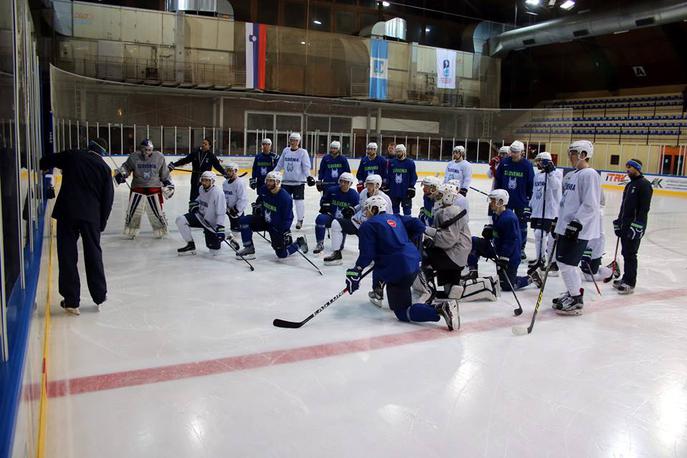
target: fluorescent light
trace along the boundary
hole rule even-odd
[[[567,0],[561,4],[560,7],[562,9],[566,10],[570,10],[575,7],[575,1],[571,0]]]
[[[426,27],[425,30],[425,32],[430,32],[431,30],[431,28],[430,27]]]
[[[628,30],[619,30],[621,31],[616,31],[612,33],[616,35],[626,33],[630,31]]]
[[[307,43],[305,41],[301,41],[300,43],[301,45],[305,45]]]
[[[389,7],[390,5],[391,4],[387,1],[382,1],[382,6],[385,7]]]
[[[525,3],[530,6],[539,6],[541,2],[541,0],[526,0]]]
[[[531,11],[525,11],[525,13],[530,15],[537,16],[539,15],[539,13]]]
[[[322,22],[319,20],[313,20],[313,23],[317,25],[322,25]]]

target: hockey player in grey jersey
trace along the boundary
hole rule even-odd
[[[246,183],[242,178],[238,176],[238,172],[239,166],[235,163],[230,163],[226,168],[227,175],[222,187],[225,196],[227,208],[227,214],[229,217],[231,231],[236,232],[240,231],[239,218],[244,215],[244,212],[248,205],[248,195]]]
[[[292,132],[289,137],[289,146],[284,148],[274,171],[280,171],[284,170],[282,188],[291,195],[294,202],[297,220],[296,229],[301,229],[304,219],[305,205],[304,196],[306,183],[310,186],[314,186],[316,182],[315,178],[310,175],[311,163],[308,153],[305,149],[299,146],[301,139],[301,135],[297,132]]]
[[[148,139],[144,139],[140,145],[140,149],[130,155],[122,166],[115,173],[115,181],[119,184],[124,183],[127,177],[132,175],[131,190],[126,214],[124,234],[132,239],[138,234],[142,213],[146,212],[156,238],[163,238],[168,233],[168,224],[163,208],[163,198],[168,199],[174,195],[174,185],[170,179],[170,173],[166,165],[165,159],[161,152],[155,151],[153,143]]]
[[[211,171],[205,171],[201,176],[198,197],[191,204],[191,211],[176,218],[176,223],[180,234],[187,245],[177,250],[179,254],[195,253],[195,245],[190,228],[204,228],[205,244],[213,256],[219,254],[221,244],[226,238],[225,232],[226,206],[225,196],[221,189],[215,185],[215,174]],[[230,242],[237,250],[238,244],[229,236]]]

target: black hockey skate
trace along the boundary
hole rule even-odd
[[[384,297],[383,292],[383,288],[377,287],[376,286],[373,290],[368,293],[368,296],[372,304],[376,305],[378,307],[382,308],[383,306],[383,301]]]
[[[563,298],[556,304],[553,307],[556,313],[560,315],[567,315],[574,316],[581,315],[584,304],[583,300],[584,290],[580,288],[580,294],[575,296],[569,295]]]
[[[241,259],[242,258],[247,260],[251,260],[255,259],[255,249],[253,245],[251,245],[243,248],[236,253],[236,257],[237,259]]]
[[[308,253],[309,248],[308,247],[307,240],[305,236],[301,236],[296,239],[296,242],[299,248],[302,253]]]
[[[179,255],[195,254],[196,247],[194,242],[192,241],[187,243],[187,245],[183,247],[178,249],[177,251]]]
[[[342,256],[340,251],[336,249],[331,255],[324,258],[323,261],[325,265],[341,265],[342,263]]]
[[[316,246],[313,251],[313,254],[318,254],[324,250],[324,243],[322,242],[317,242]]]

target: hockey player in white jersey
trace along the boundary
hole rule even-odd
[[[299,146],[301,139],[301,135],[297,132],[292,132],[289,137],[289,146],[284,148],[277,164],[274,170],[279,171],[284,170],[282,184],[282,188],[291,195],[293,200],[297,218],[296,229],[298,230],[302,228],[304,218],[305,206],[304,200],[305,188],[306,183],[310,186],[314,186],[316,182],[315,178],[310,175],[311,162],[307,151]]]
[[[211,171],[202,172],[200,181],[199,194],[195,201],[191,202],[191,211],[176,218],[176,223],[181,237],[187,244],[176,251],[180,254],[195,254],[195,245],[190,228],[204,228],[205,244],[212,255],[218,255],[220,250],[222,241],[226,239],[225,230],[226,210],[227,206],[224,194],[220,188],[215,185],[215,174]],[[230,237],[231,242],[235,249],[238,249],[238,244]]]
[[[606,241],[603,226],[603,220],[605,204],[605,194],[601,189],[600,200],[599,218],[600,236],[589,241],[586,249],[581,261],[580,267],[583,277],[587,281],[600,281],[611,277],[614,279],[620,277],[620,271],[617,269],[614,270],[607,266],[602,265],[602,258],[604,254]]]
[[[469,212],[469,202],[466,196],[458,192],[454,201],[454,205],[458,206],[463,209]],[[461,182],[457,179],[452,179],[446,183],[453,185],[457,190],[461,190]]]
[[[472,164],[466,160],[466,152],[465,147],[458,145],[453,148],[452,159],[448,164],[446,168],[444,182],[447,183],[451,180],[456,179],[460,181],[461,185],[459,189],[460,194],[466,196],[472,180]]]
[[[244,215],[244,212],[248,205],[248,197],[247,186],[244,180],[238,176],[239,165],[235,163],[230,163],[225,169],[227,173],[226,179],[222,186],[226,201],[227,216],[229,216],[230,230],[234,232],[240,231],[239,218]]]
[[[371,174],[366,177],[365,182],[365,189],[361,190],[359,204],[355,207],[353,215],[348,214],[334,220],[331,225],[331,245],[332,253],[323,259],[325,265],[338,265],[342,264],[342,256],[341,252],[344,246],[346,235],[357,235],[360,225],[366,220],[364,204],[368,197],[378,195],[387,201],[387,208],[392,208],[391,200],[388,195],[381,191],[382,181],[382,176],[375,174]]]
[[[553,244],[552,228],[559,212],[562,190],[561,178],[552,160],[551,154],[547,152],[541,152],[534,159],[539,171],[535,173],[534,179],[533,194],[529,204],[531,209],[530,223],[535,235],[535,243],[536,257],[529,267],[531,269],[542,269],[546,264],[546,258],[550,257]]]
[[[556,251],[556,258],[559,269],[567,290],[560,296],[554,300],[553,308],[558,314],[571,315],[578,315],[582,313],[584,291],[581,287],[581,275],[578,267],[588,242],[600,236],[600,221],[599,217],[600,199],[600,178],[598,173],[588,164],[593,155],[593,144],[588,140],[574,141],[568,148],[568,158],[575,169],[563,178],[563,195],[555,232],[558,236],[558,245]]]
[[[146,212],[156,238],[163,238],[168,233],[168,224],[163,208],[163,198],[168,199],[173,196],[175,188],[170,178],[170,172],[166,165],[164,156],[158,151],[154,151],[154,145],[150,140],[144,139],[141,143],[138,151],[132,153],[120,168],[116,170],[114,178],[117,184],[124,183],[129,175],[133,175],[125,222],[124,235],[132,239],[136,237],[139,231],[142,214]]]

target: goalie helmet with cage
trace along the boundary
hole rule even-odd
[[[444,206],[449,206],[453,204],[458,194],[458,192],[455,186],[449,183],[443,183],[437,187],[435,198],[436,201],[441,203],[443,207]]]
[[[347,182],[351,184],[352,185],[354,184],[356,180],[354,176],[349,172],[345,172],[340,175],[340,176],[338,180],[338,183]]]
[[[149,153],[150,154],[154,150],[154,146],[151,140],[146,138],[141,141],[140,146],[140,150],[145,153]]]
[[[382,179],[380,175],[375,174],[371,174],[366,177],[365,181],[365,185],[370,184],[370,183],[374,184],[376,189],[380,188],[382,184]]]
[[[387,205],[386,201],[383,197],[379,196],[372,196],[367,198],[363,207],[368,211],[373,214],[378,214],[387,211]],[[376,212],[372,211],[375,209],[377,210]]]
[[[509,200],[509,196],[508,192],[502,189],[496,189],[491,191],[488,195],[488,199],[490,200],[494,200],[498,202],[501,201],[501,205],[505,206],[508,204]]]

